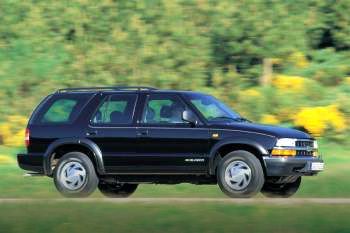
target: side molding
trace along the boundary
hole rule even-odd
[[[53,172],[50,164],[53,153],[58,147],[65,145],[77,145],[85,147],[90,150],[93,154],[97,166],[96,168],[97,172],[102,175],[106,173],[105,172],[103,160],[102,153],[99,147],[92,141],[88,139],[84,138],[83,139],[79,138],[62,138],[64,139],[59,139],[53,142],[48,148],[44,155],[43,163],[44,170],[44,174],[48,175],[48,176],[52,175]]]
[[[269,155],[268,151],[260,144],[257,142],[252,140],[241,138],[243,139],[229,138],[227,140],[221,141],[213,146],[213,147],[210,152],[209,161],[209,172],[210,176],[215,174],[215,170],[217,165],[220,160],[220,155],[217,154],[218,150],[224,146],[229,145],[244,145],[255,148],[262,156],[267,155]]]

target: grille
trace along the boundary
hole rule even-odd
[[[313,150],[309,150],[314,148],[314,142],[311,140],[299,140],[297,141],[296,142],[296,147],[300,148],[302,149],[300,150],[297,150],[296,156],[313,156]],[[304,151],[302,148],[306,148],[305,149]]]
[[[306,141],[302,140],[299,140],[301,141],[296,141],[296,147],[312,147],[313,149],[313,144],[314,142],[310,140],[304,140]]]
[[[313,151],[299,150],[298,150],[296,154],[296,156],[313,156]]]

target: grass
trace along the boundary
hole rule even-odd
[[[170,203],[166,204],[156,203],[114,203],[96,202],[90,203],[49,201],[53,198],[61,197],[56,190],[51,179],[46,177],[23,177],[24,172],[17,167],[15,162],[0,165],[0,198],[46,198],[40,202],[3,203],[0,204],[0,232],[13,233],[25,232],[29,233],[64,232],[131,232],[150,232],[154,233],[161,232],[175,233],[180,232],[202,233],[231,232],[275,232],[294,233],[331,232],[344,233],[350,231],[350,225],[348,218],[350,211],[350,205],[289,204],[285,205],[216,203]],[[323,152],[326,165],[326,171],[317,176],[304,178],[302,186],[296,197],[350,197],[350,174],[348,170],[350,159],[350,153],[347,148],[325,143]],[[178,185],[141,185],[133,197],[225,197],[216,185],[205,185],[199,186],[186,184]],[[13,162],[18,149],[0,147],[0,154],[8,157]],[[92,196],[98,198],[103,197],[98,191]],[[263,198],[260,194],[257,198]]]
[[[122,232],[134,233],[138,232],[167,233],[179,232],[186,233],[242,232],[297,233],[314,233],[349,232],[350,228],[348,221],[350,211],[349,206],[313,205],[294,205],[268,206],[263,204],[259,205],[219,204],[212,203],[179,205],[175,204],[143,204],[99,203],[55,203],[46,202],[39,204],[1,204],[0,213],[0,232],[6,229],[6,233],[17,233],[24,232],[28,233],[65,232],[97,232],[101,233]]]

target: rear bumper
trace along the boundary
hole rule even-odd
[[[275,157],[271,157],[267,156],[263,157],[266,169],[267,176],[283,176],[306,175],[314,175],[323,170],[318,170],[312,165],[321,165],[323,168],[323,160],[319,158],[309,157],[295,157],[291,158]]]
[[[38,173],[42,174],[44,173],[43,164],[43,155],[39,154],[18,154],[17,156],[17,160],[18,164],[21,169]]]

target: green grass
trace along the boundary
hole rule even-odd
[[[301,188],[295,197],[350,197],[350,175],[349,171],[350,157],[350,153],[347,147],[334,144],[325,143],[321,144],[323,157],[326,163],[326,170],[317,176],[311,177],[304,177]],[[22,198],[31,197],[35,198],[48,197],[60,197],[55,188],[51,178],[45,177],[23,177],[24,171],[18,168],[16,164],[10,165],[0,165],[0,176],[1,174],[0,185],[1,189],[0,198],[11,197]],[[169,185],[154,185],[148,184],[146,185],[140,185],[134,197],[225,197],[216,185],[193,185],[189,184]],[[0,154],[7,154],[13,158],[18,150],[8,148],[0,147]],[[93,197],[101,197],[100,193],[96,192]]]
[[[56,203],[44,202],[39,204],[1,204],[0,213],[0,225],[5,233],[44,233],[49,232],[53,233],[70,232],[96,232],[100,233],[123,232],[134,233],[138,232],[163,233],[193,233],[240,232],[299,233],[314,233],[349,232],[350,228],[348,217],[350,213],[349,206],[313,205],[290,205],[272,206],[262,205],[217,204],[213,203],[180,205],[176,204],[148,204],[94,203]]]
[[[306,232],[311,233],[350,232],[350,225],[348,218],[350,211],[350,205],[289,204],[285,205],[216,203],[157,203],[109,203],[101,202],[87,203],[50,201],[51,198],[61,197],[56,190],[51,179],[46,177],[23,177],[24,171],[20,170],[15,163],[10,165],[0,165],[0,198],[25,198],[46,199],[39,202],[9,203],[0,203],[0,232],[13,233],[80,232],[131,232],[150,232],[154,233],[161,232],[173,233],[186,232],[196,233],[237,232],[301,233]],[[348,170],[350,159],[350,153],[347,148],[334,144],[326,144],[322,147],[327,170],[316,177],[305,177],[301,188],[296,197],[350,197],[350,174]],[[178,185],[141,185],[133,197],[225,197],[216,185],[205,185],[199,186],[186,184]],[[18,150],[0,147],[0,154],[5,154],[14,157]],[[98,198],[103,196],[96,191],[93,196]],[[263,198],[260,194],[257,198]]]

